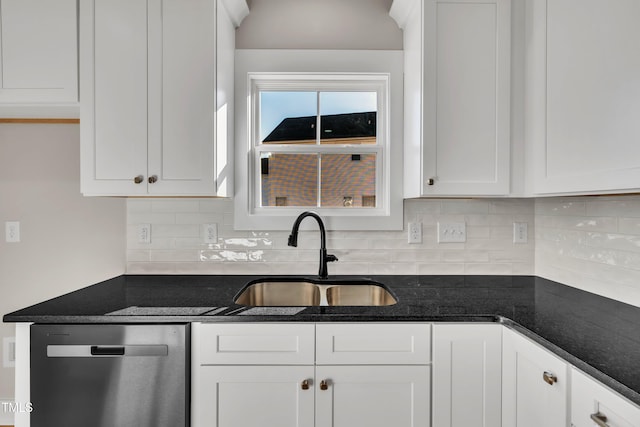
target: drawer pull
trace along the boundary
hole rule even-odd
[[[591,420],[595,422],[598,426],[603,427],[610,427],[607,423],[607,417],[599,412],[598,413],[592,414],[590,416]]]
[[[134,177],[134,182],[135,184],[139,184],[143,182],[144,181],[144,177],[141,175]]]
[[[556,376],[553,374],[549,372],[545,371],[543,374],[543,379],[546,383],[550,385],[554,385],[557,381],[558,380]]]
[[[302,381],[301,385],[301,389],[304,390],[308,390],[309,388],[309,380],[306,379]]]
[[[320,383],[320,389],[323,390],[323,391],[328,389],[328,380],[322,380]]]

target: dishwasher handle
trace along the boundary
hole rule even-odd
[[[143,345],[137,344],[126,344],[124,345],[47,345],[46,352],[47,357],[51,358],[62,357],[70,358],[85,357],[94,357],[98,358],[103,357],[167,357],[169,354],[169,346],[166,344]]]
[[[92,356],[125,356],[125,346],[91,346],[90,352]]]

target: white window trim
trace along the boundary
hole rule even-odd
[[[234,228],[238,230],[289,230],[296,216],[307,209],[317,211],[323,218],[328,229],[335,230],[398,230],[403,228],[402,179],[402,161],[403,51],[255,50],[236,50],[236,95],[236,181],[234,203]],[[316,84],[312,90],[346,90],[345,83],[353,85],[354,81],[365,81],[363,90],[371,90],[372,83],[385,86],[378,100],[378,113],[387,111],[388,117],[380,117],[378,121],[378,137],[384,146],[376,161],[384,180],[375,182],[379,207],[368,209],[291,207],[287,208],[255,207],[253,190],[258,188],[260,177],[256,175],[254,145],[258,130],[252,125],[251,118],[258,107],[250,102],[257,98],[251,95],[258,89],[266,89],[272,83],[275,88],[283,89],[283,79],[303,81]],[[371,146],[353,146],[353,153],[379,152],[381,145]],[[335,148],[314,146],[308,149],[313,152],[330,151]],[[273,145],[267,151],[277,151],[279,146]]]

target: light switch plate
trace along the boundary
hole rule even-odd
[[[138,227],[138,243],[145,244],[150,244],[151,242],[151,224],[139,224]]]
[[[462,243],[466,242],[466,223],[462,222],[458,223],[442,223],[438,222],[438,243]]]
[[[513,222],[513,243],[528,243],[528,224],[525,222]]]

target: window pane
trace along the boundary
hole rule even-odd
[[[294,143],[315,144],[317,137],[316,132],[317,110],[317,92],[289,92],[274,91],[270,92],[260,92],[260,142],[266,144],[289,144]]]
[[[377,92],[320,92],[321,133],[321,144],[376,144]]]
[[[376,207],[375,199],[376,195],[375,190],[376,154],[324,154],[321,159],[321,207]]]
[[[318,198],[318,156],[314,154],[299,154],[263,153],[261,160],[261,177],[262,207],[277,206],[316,207]]]

